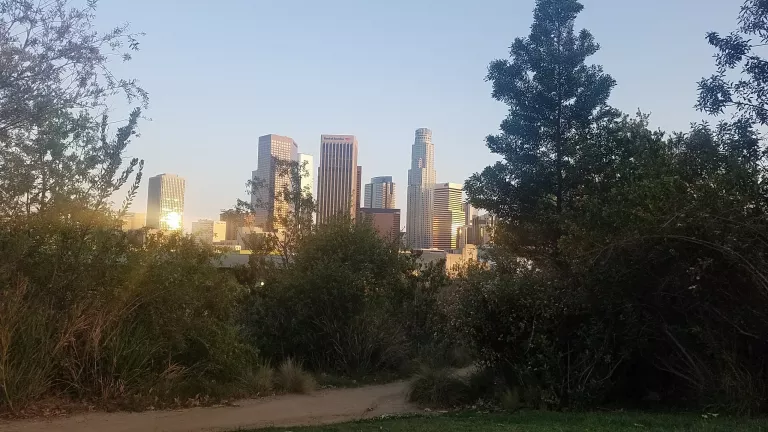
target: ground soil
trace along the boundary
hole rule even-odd
[[[191,432],[230,431],[275,426],[317,425],[377,417],[384,415],[417,412],[417,408],[407,402],[407,382],[398,382],[389,384],[356,388],[323,390],[307,395],[286,395],[257,399],[241,400],[230,406],[192,408],[172,411],[155,411],[132,413],[123,412],[111,413],[89,413],[72,415],[68,417],[11,421],[0,421],[0,432],[11,432]]]

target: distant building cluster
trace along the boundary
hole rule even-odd
[[[313,218],[317,224],[324,224],[339,216],[369,222],[382,238],[400,242],[409,249],[420,250],[429,261],[440,255],[448,261],[459,259],[477,259],[477,249],[491,243],[494,218],[488,214],[480,215],[464,198],[462,185],[458,183],[438,183],[434,162],[435,150],[431,129],[419,128],[415,132],[407,178],[407,217],[401,222],[401,210],[396,206],[397,190],[392,176],[373,176],[368,183],[363,181],[362,166],[358,165],[359,140],[353,135],[321,134],[318,165],[315,172],[315,160],[311,154],[299,152],[298,143],[288,136],[269,134],[258,138],[256,168],[251,174],[250,211],[223,210],[218,220],[202,219],[192,222],[192,236],[201,242],[226,250],[245,252],[258,236],[270,232],[279,234],[285,230],[284,219],[294,208],[285,195],[300,190],[311,195],[317,204]],[[147,213],[127,213],[122,216],[123,229],[127,231],[145,228],[170,231],[183,229],[186,180],[174,174],[160,174],[148,179]],[[300,178],[297,182],[294,162],[298,163]],[[315,194],[315,174],[318,180]],[[406,230],[402,234],[402,222]]]

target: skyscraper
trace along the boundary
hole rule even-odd
[[[359,192],[357,188],[357,154],[358,144],[356,138],[351,135],[321,135],[321,141],[320,162],[318,172],[317,219],[319,224],[328,222],[332,217],[342,214],[347,214],[354,218],[356,214],[356,209]]]
[[[477,210],[478,209],[474,208],[468,201],[463,204],[463,206],[465,217],[465,225],[471,225],[475,216],[477,216]]]
[[[432,235],[433,229],[432,225],[433,205],[432,189],[436,180],[436,173],[434,167],[434,146],[432,142],[432,131],[426,128],[416,129],[414,143],[412,147],[411,167],[408,172],[406,236],[406,244],[413,248],[432,248]]]
[[[301,174],[302,175],[301,182],[301,187],[302,191],[309,191],[312,195],[314,199],[316,196],[314,188],[314,167],[313,156],[308,154],[300,153],[298,155],[298,161],[301,169],[303,167]]]
[[[259,137],[258,148],[258,160],[257,169],[251,173],[254,184],[251,199],[251,203],[254,208],[255,223],[267,229],[279,230],[282,226],[278,218],[286,215],[290,205],[282,199],[282,193],[285,188],[290,186],[290,174],[285,162],[298,161],[298,151],[296,142],[290,137],[272,134]]]
[[[147,228],[152,228],[166,230],[179,230],[183,229],[184,196],[185,190],[185,180],[177,175],[163,173],[148,179],[148,194],[146,224]]]
[[[395,208],[396,197],[395,192],[395,185],[392,180],[392,176],[383,176],[379,177],[374,177],[371,179],[371,183],[365,185],[365,189],[364,208],[381,208],[390,209]]]
[[[434,248],[446,250],[457,249],[458,245],[457,240],[457,235],[459,228],[464,226],[465,219],[462,196],[462,185],[454,183],[442,183],[435,185],[433,195],[434,210],[433,211],[433,238],[432,245]]]

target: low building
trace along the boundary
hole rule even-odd
[[[425,264],[435,263],[441,260],[445,260],[445,271],[448,276],[453,277],[457,275],[463,267],[472,262],[478,262],[478,249],[473,245],[466,245],[464,248],[452,250],[430,249],[417,249],[412,252],[420,254],[419,261]]]

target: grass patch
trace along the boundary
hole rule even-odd
[[[655,432],[768,432],[768,418],[756,419],[703,416],[694,414],[605,413],[566,413],[531,411],[522,411],[514,414],[495,414],[467,413],[439,416],[394,418],[315,427],[302,427],[262,429],[258,432],[279,431],[310,432],[495,432],[581,432],[585,431],[600,432],[648,431]]]

